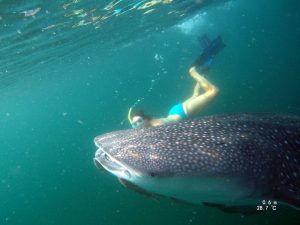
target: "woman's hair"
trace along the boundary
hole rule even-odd
[[[151,120],[152,118],[152,117],[146,114],[145,114],[143,109],[137,109],[139,110],[134,110],[134,112],[132,114],[132,118],[136,116],[139,116],[146,120]]]

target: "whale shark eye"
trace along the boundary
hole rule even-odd
[[[131,178],[131,175],[129,171],[127,170],[125,170],[124,173],[127,177],[127,178]]]

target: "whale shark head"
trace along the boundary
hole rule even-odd
[[[93,161],[97,167],[103,168],[118,177],[120,181],[128,187],[178,199],[195,204],[206,203],[210,205],[231,204],[257,204],[260,199],[267,197],[281,201],[299,208],[300,204],[300,193],[299,180],[300,168],[299,147],[300,121],[299,117],[268,114],[238,114],[225,116],[211,116],[196,120],[188,120],[177,123],[151,128],[133,129],[113,132],[95,137],[94,142],[98,148]]]
[[[119,131],[103,135],[95,138],[95,143],[98,148],[95,154],[94,163],[98,168],[103,168],[117,177],[123,185],[146,196],[166,196],[184,202],[196,204],[203,202],[213,202],[219,199],[228,202],[246,195],[252,192],[252,186],[246,186],[242,189],[238,188],[240,181],[233,177],[224,176],[220,173],[216,175],[216,171],[208,169],[209,165],[203,164],[202,168],[198,168],[193,154],[182,154],[185,152],[183,148],[179,148],[177,153],[171,142],[166,140],[162,140],[151,143],[149,141],[157,131],[156,129],[148,134],[149,129],[146,130],[141,129],[133,130]],[[208,154],[203,150],[203,159],[212,160],[216,157]]]
[[[220,149],[227,148],[227,143],[231,141],[229,137],[225,138],[221,134],[216,142],[218,146],[218,152],[213,139],[208,134],[211,130],[203,131],[193,129],[196,125],[196,121],[190,121],[188,126],[184,123],[172,124],[165,126],[149,128],[124,130],[110,133],[96,137],[94,141],[98,149],[95,155],[94,161],[96,166],[104,168],[115,175],[127,179],[133,176],[168,177],[169,176],[205,176],[223,173],[230,163],[223,160],[225,152],[221,152]]]
[[[133,129],[113,132],[96,137],[94,141],[98,148],[93,161],[98,168],[103,168],[116,176],[121,180],[134,185],[149,192],[182,200],[198,204],[205,201],[215,201],[218,199],[225,201],[229,201],[239,198],[253,192],[253,184],[243,178],[249,173],[240,165],[236,166],[232,166],[232,162],[240,159],[239,151],[230,148],[229,144],[234,141],[235,137],[226,135],[221,132],[211,136],[211,128],[206,130],[196,129],[199,125],[199,121],[189,121],[152,128]],[[207,120],[200,125],[204,127],[211,122]],[[218,127],[223,125],[215,125],[214,130],[218,130]]]
[[[152,177],[157,176],[170,176],[173,172],[168,162],[170,161],[173,154],[169,156],[166,155],[168,145],[162,141],[150,142],[151,136],[145,129],[132,129],[130,130],[118,131],[96,137],[94,141],[98,149],[95,154],[94,161],[95,165],[100,168],[102,167],[111,173],[120,178],[131,181],[135,178],[143,176],[148,176]],[[176,164],[170,163],[174,166]]]

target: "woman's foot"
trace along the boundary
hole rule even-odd
[[[193,66],[189,69],[189,72],[190,74],[196,72],[196,68],[197,67]]]

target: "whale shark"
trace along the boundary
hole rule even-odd
[[[226,212],[253,212],[257,210],[256,206],[266,200],[273,201],[279,204],[299,209],[300,203],[300,117],[292,115],[274,114],[266,113],[240,114],[207,116],[197,119],[192,119],[151,128],[132,129],[116,131],[98,136],[94,140],[97,149],[94,159],[95,166],[106,170],[119,178],[120,182],[127,187],[144,194],[162,196],[193,204],[214,207]]]

